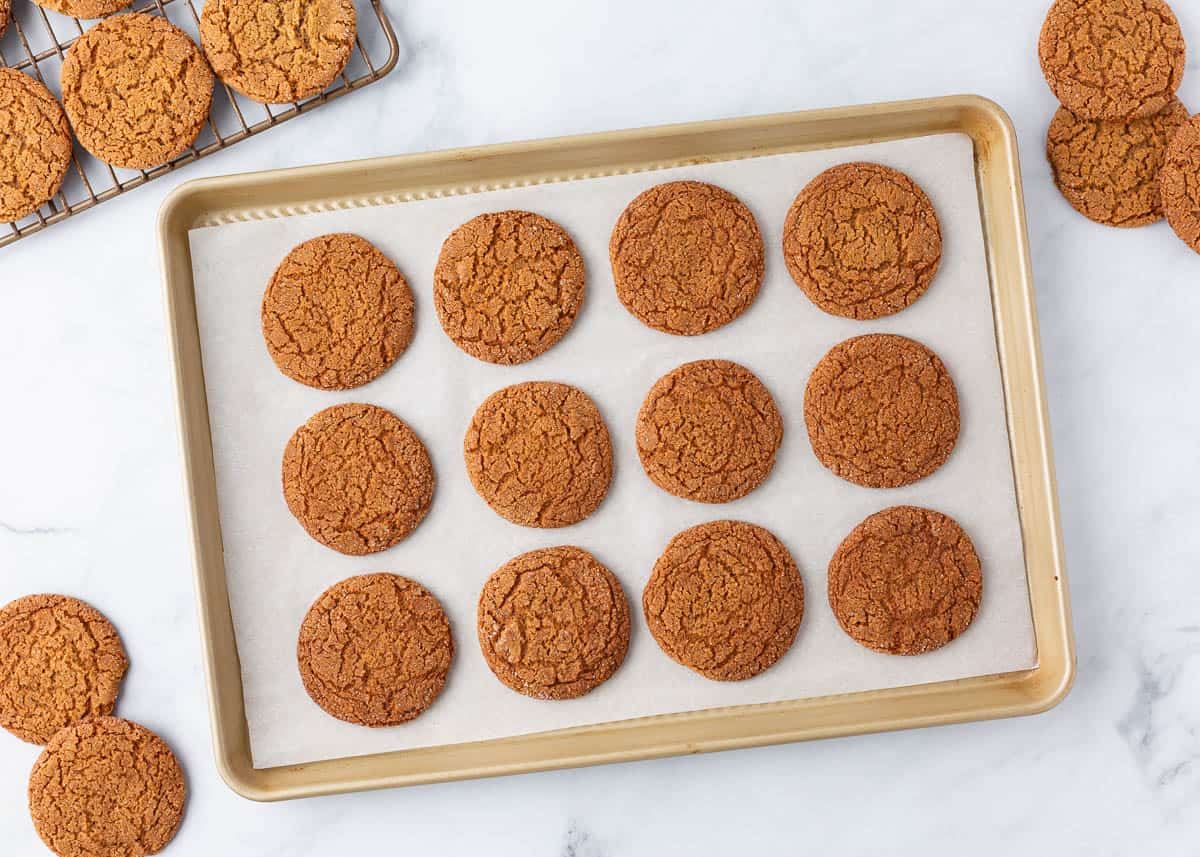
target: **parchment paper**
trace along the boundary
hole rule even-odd
[[[229,591],[240,656],[254,765],[262,767],[482,739],[665,713],[917,684],[1033,667],[1036,655],[1011,468],[971,146],[964,135],[944,135],[860,147],[784,155],[205,228],[190,233]],[[740,684],[711,682],[672,662],[658,649],[641,616],[640,595],[655,560],[676,531],[725,516],[768,527],[789,547],[805,578],[806,612],[797,641],[778,665]],[[938,211],[944,238],[942,266],[926,295],[897,316],[867,323],[835,318],[816,309],[789,278],[780,250],[782,220],[796,193],[820,170],[855,158],[876,160],[906,171],[924,187]],[[962,434],[949,462],[933,476],[904,489],[874,490],[845,483],[823,468],[811,453],[802,416],[803,391],[809,372],[825,351],[843,339],[866,332],[893,332],[919,339],[940,354],[958,384]],[[458,650],[446,689],[426,714],[399,728],[369,729],[335,721],[307,698],[296,669],[295,646],[299,622],[316,595],[341,578],[376,570],[413,576],[437,595],[449,613]],[[692,339],[665,335],[643,326],[619,305],[606,252],[612,226],[628,201],[650,185],[682,177],[715,182],[741,197],[757,217],[767,248],[767,274],[761,293],[746,315],[715,332]],[[414,344],[383,377],[360,389],[334,394],[306,388],[278,373],[266,351],[259,326],[263,287],[284,254],[303,239],[333,231],[354,231],[378,245],[404,271],[416,296],[417,322]],[[494,679],[477,648],[475,610],[479,588],[492,571],[519,552],[560,544],[577,544],[591,551],[621,579],[635,620],[627,661],[612,679],[580,700],[547,702],[519,696]],[[574,327],[557,346],[533,361],[513,368],[484,364],[459,351],[440,329],[431,297],[432,272],[442,241],[453,228],[478,213],[508,208],[532,209],[557,221],[572,234],[586,260],[588,294]],[[854,643],[837,625],[826,600],[826,564],[841,539],[866,515],[900,502],[928,506],[953,515],[971,536],[983,562],[984,596],[978,616],[964,636],[938,651],[913,658],[876,654]],[[350,400],[386,406],[415,428],[431,452],[439,481],[430,515],[406,541],[384,553],[358,558],[342,556],[311,539],[287,511],[280,489],[281,453],[292,431],[320,408]],[[463,433],[477,404],[501,386],[540,378],[577,384],[598,403],[613,437],[615,473],[609,496],[592,518],[569,528],[539,531],[510,524],[489,510],[467,479],[461,452]],[[759,490],[733,503],[713,507],[671,497],[651,484],[638,462],[632,427],[645,393],[659,376],[685,361],[709,357],[734,359],[754,371],[773,393],[785,422],[785,437],[773,474]]]

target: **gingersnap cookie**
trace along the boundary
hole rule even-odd
[[[397,575],[379,573],[350,577],[327,589],[311,606],[300,626],[296,657],[304,687],[314,702],[332,717],[372,728],[396,725],[415,719],[431,705],[444,687],[455,651],[449,621],[438,599],[416,581]]]
[[[394,263],[371,243],[354,234],[340,233],[319,236],[299,244],[284,257],[267,286],[262,303],[262,330],[271,357],[282,373],[305,385],[327,390],[359,387],[384,373],[412,341],[414,321],[413,297],[407,282]]]
[[[1187,52],[1179,24],[1169,6],[1162,0],[1056,0],[1047,14],[1038,43],[1039,61],[1048,85],[1063,106],[1080,118],[1100,120],[1125,120],[1156,114],[1167,108],[1182,80]]]
[[[105,17],[130,5],[133,0],[32,0],[38,5],[67,16],[82,19],[97,19]],[[0,26],[0,33],[4,30]]]
[[[763,672],[781,658],[794,643],[804,612],[804,593],[801,575],[786,547],[768,530],[746,522],[722,520],[696,526],[675,535],[656,563],[643,593],[643,611],[652,635],[668,657],[708,678],[721,681],[743,680]]]
[[[651,187],[631,201],[614,226],[610,242],[610,257],[617,294],[626,309],[650,328],[676,335],[698,335],[717,329],[741,315],[754,301],[764,277],[764,246],[754,215],[736,196],[715,185],[694,181],[675,181]]]
[[[510,210],[479,215],[453,231],[443,244],[434,273],[434,303],[445,333],[465,352],[485,362],[509,365],[523,363],[541,354],[558,342],[570,329],[583,301],[585,284],[583,259],[569,234],[555,222],[531,212]]]
[[[860,320],[875,319],[901,311],[917,300],[928,288],[940,265],[942,242],[939,222],[933,205],[923,190],[904,173],[877,163],[855,162],[838,165],[819,174],[798,194],[786,216],[783,237],[783,253],[791,277],[817,307],[830,314]]]
[[[611,677],[624,661],[630,636],[630,613],[622,587],[613,573],[588,552],[575,546],[559,546],[528,552],[508,561],[489,577],[480,594],[477,614],[479,643],[486,662],[499,680],[513,690],[536,699],[564,699],[581,697]]]
[[[707,503],[724,503],[744,496],[758,487],[771,472],[783,435],[783,422],[771,394],[753,373],[739,364],[725,360],[703,360],[684,364],[660,378],[651,388],[637,416],[636,439],[640,460],[647,475],[657,486],[676,496]]]
[[[1200,115],[1184,123],[1177,131],[1168,145],[1165,161],[1160,172],[1159,180],[1163,206],[1167,220],[1177,235],[1195,251],[1200,253]]]
[[[890,654],[916,655],[942,647],[963,633],[977,614],[982,594],[981,564],[971,540],[953,518],[929,509],[899,505],[874,513],[857,526],[838,547],[828,567],[828,596],[832,610],[846,633],[866,648]]]
[[[356,12],[352,0],[206,0],[200,18],[201,43],[214,71],[224,83],[255,101],[272,104],[298,101],[321,93],[343,72],[351,56],[356,36]]]
[[[57,193],[70,165],[72,146],[67,118],[58,102],[43,84],[27,75],[9,68],[0,67],[0,222],[18,220],[34,212]]]
[[[203,55],[187,34],[163,18],[142,12],[108,18],[85,32],[70,48],[62,65],[61,80],[64,106],[80,144],[96,157],[120,168],[144,169],[160,165],[185,152],[196,138],[209,115],[214,78]]]
[[[561,527],[580,522],[594,512],[607,494],[612,475],[612,449],[608,429],[594,402],[583,391],[565,384],[550,382],[527,382],[504,388],[488,397],[475,412],[464,440],[464,457],[468,473],[477,492],[493,510],[511,522],[530,527]]]
[[[133,857],[158,853],[172,840],[182,820],[187,791],[181,766],[168,745],[152,731],[134,722],[114,717],[91,718],[57,732],[37,760],[30,775],[28,794],[31,815],[37,832],[45,844],[59,857]]]
[[[21,597],[0,609],[0,725],[26,742],[45,745],[56,732],[85,718],[111,714],[128,664],[118,632],[99,611],[77,599],[51,593]]]
[[[1163,217],[1159,177],[1169,141],[1190,115],[1179,99],[1174,99],[1162,113],[1126,122],[1080,119],[1063,107],[1057,111],[1047,132],[1047,155],[1053,171],[1055,183],[1065,198],[1076,210],[1097,223],[1121,227],[1137,227],[1155,222]]]
[[[0,0],[0,36],[3,36],[8,26],[11,15],[11,0]]]
[[[910,484],[935,472],[947,460],[957,441],[960,423],[957,393],[951,376],[938,356],[924,345],[898,335],[872,334],[849,339],[832,348],[813,370],[805,390],[804,413],[811,446],[819,462],[841,478],[865,487],[892,488]]]
[[[435,483],[434,469],[424,444],[408,425],[385,409],[368,404],[350,403],[325,408],[294,432],[285,449],[282,465],[283,493],[289,509],[313,539],[346,555],[363,555],[384,550],[400,542],[423,520],[431,505]]]

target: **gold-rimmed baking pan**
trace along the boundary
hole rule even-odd
[[[251,799],[266,800],[576,766],[1033,713],[1052,707],[1067,693],[1075,670],[1015,136],[1009,119],[995,104],[971,95],[689,124],[200,180],[183,185],[164,203],[159,224],[167,315],[178,395],[181,438],[218,771],[234,790]],[[197,227],[682,166],[933,135],[958,132],[971,138],[1011,457],[1037,654],[1033,669],[897,688],[663,715],[527,735],[260,769],[253,768],[239,663],[225,575],[213,454],[187,231]]]

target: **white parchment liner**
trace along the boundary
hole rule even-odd
[[[971,142],[964,135],[943,135],[859,147],[791,154],[198,229],[190,234],[228,583],[240,657],[254,765],[264,767],[505,736],[666,713],[916,684],[1033,667],[1036,656],[1005,421]],[[640,596],[654,562],[672,535],[688,526],[723,517],[748,520],[769,528],[789,547],[805,578],[807,611],[796,644],[776,667],[740,684],[710,682],[673,663],[658,649],[641,616]],[[780,251],[780,232],[786,211],[799,189],[826,166],[857,159],[876,160],[907,172],[926,190],[937,210],[944,237],[942,266],[927,294],[899,315],[868,323],[835,318],[816,309],[789,278]],[[872,331],[910,335],[937,351],[953,375],[960,397],[963,430],[955,452],[940,472],[906,489],[872,490],[844,483],[820,466],[809,448],[801,410],[807,374],[827,349],[845,338]],[[309,604],[324,588],[349,575],[384,570],[414,577],[439,596],[451,619],[458,651],[445,692],[423,716],[401,727],[367,730],[323,714],[306,696],[294,662],[297,628]],[[668,336],[645,327],[623,309],[615,295],[608,258],[610,230],[626,203],[650,185],[680,177],[715,182],[739,196],[755,212],[767,246],[767,274],[761,293],[747,314],[712,334],[691,338]],[[625,587],[634,621],[628,660],[611,680],[580,700],[548,702],[520,697],[493,678],[477,647],[474,612],[480,586],[493,570],[520,551],[573,543],[590,550],[614,571]],[[397,262],[416,294],[417,322],[414,343],[389,371],[366,387],[338,394],[312,390],[279,374],[264,348],[259,320],[262,292],[279,259],[298,242],[333,230],[357,232]],[[431,297],[432,273],[441,242],[454,227],[480,212],[524,208],[555,219],[571,233],[587,262],[587,295],[576,325],[558,345],[532,362],[511,368],[484,364],[458,350],[440,329]],[[900,502],[928,506],[953,515],[973,539],[982,560],[985,586],[981,611],[964,636],[937,652],[914,657],[887,656],[862,649],[840,630],[826,602],[826,564],[839,542],[864,516]],[[343,401],[367,401],[390,409],[415,428],[429,449],[439,478],[432,511],[411,537],[387,552],[360,558],[342,556],[310,539],[286,508],[280,489],[280,458],[289,435],[318,409]],[[496,516],[470,487],[461,455],[462,435],[476,406],[495,389],[537,378],[577,384],[597,402],[613,434],[615,475],[609,495],[595,515],[580,524],[555,531],[520,528]],[[774,394],[785,423],[785,438],[773,473],[761,488],[734,503],[711,507],[668,496],[651,484],[639,466],[633,424],[644,394],[659,376],[685,361],[710,357],[733,359],[752,369]]]

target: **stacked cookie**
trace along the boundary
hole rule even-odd
[[[806,598],[800,569],[780,537],[751,522],[718,518],[676,534],[653,565],[642,594],[642,613],[665,655],[712,681],[743,681],[769,668],[790,650],[803,620]],[[834,315],[866,322],[902,311],[928,291],[941,261],[941,230],[933,204],[910,177],[878,163],[848,163],[826,170],[800,191],[784,220],[782,251],[792,278],[817,307]],[[932,350],[905,337],[868,333],[835,345],[813,370],[804,392],[805,424],[815,458],[843,480],[874,490],[909,485],[935,473],[951,456],[961,430],[957,393],[949,370]],[[614,286],[621,303],[638,322],[671,336],[702,336],[736,320],[754,303],[765,274],[765,247],[755,216],[732,193],[710,184],[685,180],[652,186],[630,202],[613,227],[609,247]],[[336,583],[315,599],[301,623],[297,646],[300,679],[312,700],[335,718],[367,726],[397,725],[422,714],[444,687],[456,650],[445,610],[425,584],[393,573],[359,575]],[[565,544],[523,553],[500,564],[481,586],[476,611],[479,650],[498,681],[523,695],[553,701],[586,695],[615,674],[626,657],[631,627],[630,608],[618,577],[587,549]],[[445,238],[432,277],[433,302],[444,333],[467,356],[501,366],[521,365],[556,347],[569,334],[587,293],[584,260],[567,229],[534,212],[500,211],[476,215]],[[260,321],[267,352],[284,376],[320,390],[350,390],[378,377],[399,359],[412,340],[414,303],[407,281],[393,261],[359,235],[331,234],[312,238],[287,253],[265,287]],[[434,502],[436,476],[426,448],[411,425],[378,405],[351,401],[321,410],[295,431],[282,453],[282,491],[289,511],[316,541],[345,555],[373,554],[399,544],[419,526]],[[465,430],[462,448],[466,476],[487,508],[515,526],[543,529],[575,526],[601,509],[613,476],[613,441],[601,407],[581,388],[555,380],[533,380],[501,387],[479,404]],[[880,653],[915,655],[946,645],[970,625],[982,598],[982,570],[971,541],[955,521],[935,510],[907,506],[882,509],[854,528],[829,562],[828,604],[850,638]],[[648,483],[686,501],[717,506],[748,496],[771,477],[786,428],[772,393],[749,368],[726,358],[685,363],[649,384],[632,432]]]
[[[1183,78],[1187,49],[1178,21],[1165,0],[1056,0],[1047,15],[1038,44],[1039,60],[1048,84],[1062,105],[1051,121],[1047,135],[1047,153],[1058,188],[1075,209],[1097,223],[1120,227],[1142,227],[1166,217],[1182,240],[1200,252],[1200,218],[1195,214],[1200,197],[1195,178],[1200,171],[1200,125],[1175,95]]]
[[[191,148],[210,116],[215,74],[231,89],[262,103],[291,103],[319,94],[342,73],[350,57],[356,36],[356,14],[352,0],[207,0],[199,20],[202,49],[183,31],[159,15],[132,13],[109,17],[83,33],[66,52],[61,71],[62,107],[41,82],[13,70],[0,67],[0,221],[16,221],[36,211],[59,191],[71,160],[71,127],[82,148],[112,166],[143,171],[174,160]],[[131,0],[37,0],[46,8],[78,18],[103,18],[126,7]],[[0,0],[0,34],[8,20],[11,0]]]
[[[186,791],[182,771],[172,751],[157,735],[136,723],[111,716],[128,663],[120,637],[106,618],[88,604],[62,595],[31,595],[0,608],[0,725],[24,741],[45,746],[30,774],[28,792],[30,811],[38,833],[49,848],[63,857],[128,857],[157,853],[172,839],[182,819]]]

